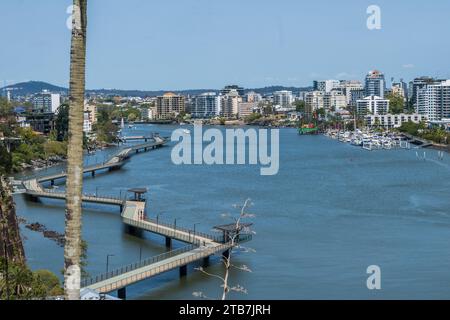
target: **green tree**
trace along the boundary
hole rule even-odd
[[[47,270],[40,270],[33,272],[24,264],[11,261],[6,262],[5,258],[0,258],[0,299],[3,300],[9,299],[14,300],[44,299],[49,297],[61,295],[63,291],[58,278],[55,274]]]
[[[251,114],[245,117],[244,119],[245,123],[251,123],[256,120],[260,119],[263,116],[259,113],[251,113]]]
[[[294,104],[293,104],[296,109],[297,112],[303,112],[301,113],[305,112],[305,107],[306,105],[304,101],[295,101]]]
[[[401,95],[397,94],[392,94],[392,93],[387,95],[387,99],[390,101],[389,105],[390,113],[395,114],[399,114],[404,112],[405,104],[404,99]]]
[[[59,107],[57,111],[57,115],[55,121],[55,127],[57,139],[58,141],[62,141],[67,140],[69,127],[69,105],[65,104],[64,104]]]
[[[137,117],[135,113],[130,113],[128,116],[128,120],[129,122],[133,122],[137,120]]]
[[[39,281],[44,288],[46,293],[46,296],[49,297],[63,295],[64,291],[57,276],[52,272],[48,270],[38,270],[33,273],[38,277]]]
[[[0,175],[5,175],[11,173],[13,169],[13,163],[12,154],[9,152],[7,150],[4,146],[0,146]]]

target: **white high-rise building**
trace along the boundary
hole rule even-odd
[[[426,115],[416,114],[395,114],[373,115],[369,115],[365,116],[365,121],[367,126],[372,127],[383,127],[387,129],[396,128],[401,127],[403,123],[408,122],[412,122],[418,124],[428,120]]]
[[[328,111],[333,110],[338,111],[344,109],[347,105],[346,100],[346,96],[341,92],[337,90],[332,91],[327,93],[322,91],[315,91],[309,92],[305,95],[305,99],[306,113],[312,114],[315,111],[322,108]]]
[[[346,96],[340,91],[338,90],[334,90],[327,93],[325,93],[323,97],[324,107],[326,110],[330,110],[339,111],[344,109],[347,105],[347,100]]]
[[[357,106],[357,113],[360,115],[365,115],[369,114],[376,115],[383,115],[389,113],[389,100],[385,99],[382,98],[377,96],[372,95],[357,101],[356,108]]]
[[[292,91],[288,91],[284,90],[282,91],[278,91],[274,92],[273,97],[275,107],[276,106],[280,106],[284,108],[288,108],[291,107],[293,100],[293,98]]]
[[[313,92],[308,92],[305,96],[305,112],[310,115],[312,115],[312,113],[318,109],[324,108],[324,99],[325,93],[322,91],[311,91]]]
[[[446,80],[441,82],[427,85],[423,88],[418,90],[417,105],[417,110],[419,114],[427,115],[428,121],[439,121],[445,118],[450,118],[450,80]]]
[[[60,94],[53,94],[46,90],[45,89],[42,93],[36,94],[33,98],[33,112],[36,113],[55,113],[61,104],[61,98]]]
[[[92,122],[90,118],[90,112],[84,112],[83,127],[83,132],[87,133],[91,133],[92,129]]]
[[[385,97],[386,85],[385,77],[384,74],[377,70],[373,70],[375,71],[370,71],[365,80],[365,95],[366,97],[371,96],[377,96],[383,98]]]

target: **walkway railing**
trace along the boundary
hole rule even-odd
[[[167,236],[172,237],[178,240],[189,243],[196,243],[200,245],[200,240],[196,239],[196,237],[200,237],[205,238],[218,243],[224,243],[225,241],[224,236],[215,236],[208,234],[200,232],[177,226],[175,224],[171,224],[151,219],[147,219],[140,221],[123,217],[123,222],[129,225],[133,226],[159,234]],[[187,233],[187,235],[180,233],[181,232]],[[166,228],[173,229],[168,231]]]
[[[125,266],[114,270],[110,272],[101,274],[91,278],[82,280],[81,283],[81,287],[85,287],[120,275],[129,272],[133,271],[137,269],[145,267],[149,265],[154,264],[181,254],[199,248],[195,245],[190,245],[185,247],[181,248],[156,256],[131,264]]]
[[[84,280],[80,283],[82,288],[88,286],[93,285],[98,283],[147,266],[192,251],[188,256],[181,257],[173,261],[167,262],[146,271],[142,270],[142,274],[134,274],[127,278],[122,279],[118,279],[102,286],[100,289],[107,288],[102,292],[108,292],[130,284],[173,269],[182,266],[187,265],[198,260],[215,254],[219,252],[223,252],[231,248],[231,243],[226,243],[211,247],[201,247],[194,245],[190,245],[161,255],[133,264],[115,270],[89,279]],[[240,242],[250,241],[252,237],[250,234],[240,235]]]
[[[112,202],[123,204],[127,201],[123,199],[123,198],[111,196],[107,195],[108,196],[100,196],[84,194],[82,196],[85,202],[86,201],[93,201],[91,202],[106,200],[106,201],[110,200]],[[42,191],[32,190],[27,191],[30,195],[43,196],[45,197],[47,195],[50,197],[66,198],[66,193],[64,192],[57,191],[50,189],[43,189]]]

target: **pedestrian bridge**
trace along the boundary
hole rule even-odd
[[[176,240],[187,244],[187,246],[120,268],[110,272],[87,279],[82,282],[82,288],[92,289],[102,293],[106,293],[117,290],[119,291],[119,298],[126,299],[126,287],[142,280],[147,279],[168,271],[179,268],[181,277],[187,275],[187,265],[202,259],[204,267],[208,264],[210,256],[220,253],[227,256],[231,248],[243,242],[252,240],[250,234],[239,235],[234,243],[229,242],[225,233],[221,235],[211,235],[180,227],[175,224],[168,224],[161,221],[147,218],[145,214],[146,202],[137,195],[140,191],[131,190],[136,196],[132,199],[124,199],[94,195],[83,195],[82,201],[87,202],[119,206],[123,223],[129,227],[131,231],[146,231],[165,237],[167,247],[172,248],[172,240]],[[168,140],[156,136],[153,142],[144,143],[129,147],[120,151],[105,163],[85,168],[84,172],[91,172],[94,176],[96,170],[121,168],[132,154],[142,151],[148,151],[163,146]],[[59,179],[66,178],[66,172],[27,180],[22,182],[25,189],[25,195],[34,199],[44,198],[66,200],[66,193],[45,189],[41,183]]]

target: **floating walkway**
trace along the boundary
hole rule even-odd
[[[163,223],[158,220],[148,219],[145,215],[146,200],[140,197],[147,190],[133,189],[134,198],[129,200],[111,197],[103,197],[87,195],[83,195],[82,201],[86,202],[119,206],[123,223],[128,226],[131,232],[146,231],[163,236],[167,247],[172,248],[172,239],[186,243],[185,247],[114,270],[82,281],[82,288],[93,289],[100,293],[106,293],[117,290],[119,298],[126,299],[126,287],[140,281],[147,279],[165,272],[179,268],[180,276],[187,276],[187,265],[203,259],[203,265],[207,266],[210,256],[220,253],[227,256],[232,246],[224,232],[221,236],[214,236],[188,229],[178,227],[174,225]],[[130,147],[120,151],[105,163],[84,168],[85,173],[91,173],[94,177],[96,171],[105,169],[112,170],[121,168],[132,154],[155,149],[163,146],[168,140],[158,137],[154,137],[154,142],[148,142]],[[34,199],[43,198],[66,200],[66,193],[45,189],[41,183],[50,181],[53,185],[55,180],[66,178],[67,173],[62,173],[28,180],[22,182],[25,189],[24,195]],[[248,234],[241,234],[235,244],[250,241],[252,237]]]

